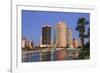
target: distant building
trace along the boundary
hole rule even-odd
[[[69,28],[68,27],[67,34],[67,38],[68,44],[68,48],[73,48],[73,41],[72,34],[72,30]]]
[[[23,48],[25,48],[26,42],[26,38],[24,37],[22,37],[21,46]]]
[[[51,45],[51,27],[52,26],[46,25],[42,27],[42,34],[41,39],[42,41],[42,45]]]
[[[23,49],[33,49],[34,44],[33,41],[31,41],[24,37],[22,37],[21,46]]]
[[[67,47],[67,27],[65,23],[66,22],[58,22],[56,25],[56,47],[60,47],[59,48],[63,47]]]
[[[33,41],[27,40],[25,43],[25,48],[28,49],[33,49],[34,45]]]
[[[78,48],[79,47],[79,43],[77,39],[73,39],[73,44],[74,48]]]
[[[33,41],[28,41],[28,45],[29,49],[33,49]]]
[[[42,45],[42,34],[40,34],[40,45]]]

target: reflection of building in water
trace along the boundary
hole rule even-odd
[[[61,50],[55,51],[54,59],[57,60],[66,60],[67,56],[67,50],[63,48]]]
[[[72,31],[69,27],[67,31],[67,36],[68,46],[69,48],[73,48],[73,40],[72,35]]]
[[[79,43],[77,39],[73,39],[73,44],[74,48],[78,48],[79,47]]]
[[[44,52],[40,53],[43,55],[41,55],[42,57],[42,61],[50,61],[51,59],[51,51],[46,51],[48,52]]]
[[[67,36],[66,38],[67,34],[67,27],[65,23],[66,22],[58,22],[56,26],[56,47],[60,47],[59,48],[63,47],[67,47]]]
[[[46,25],[42,27],[42,34],[41,38],[42,44],[41,42],[42,45],[40,46],[47,46],[51,45],[51,26],[47,25]]]

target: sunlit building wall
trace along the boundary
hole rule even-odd
[[[23,37],[22,36],[21,47],[24,48],[25,48],[26,39]]]
[[[68,48],[73,48],[73,41],[72,34],[72,30],[69,28],[68,27],[67,34],[67,38],[68,44]]]
[[[28,41],[28,43],[29,49],[33,49],[33,42],[32,41]]]
[[[65,22],[58,22],[56,25],[56,47],[61,47],[59,48],[63,47],[67,47],[67,27]]]

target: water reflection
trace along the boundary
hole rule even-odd
[[[63,48],[55,48],[57,49],[48,50],[44,50],[30,51],[22,51],[22,62],[34,62],[47,61],[53,61],[66,60],[73,60],[78,58],[80,51],[80,49],[79,48],[75,49],[77,48],[65,48],[67,49]]]

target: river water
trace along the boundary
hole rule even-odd
[[[73,51],[69,51],[65,49],[61,49],[63,50],[56,50],[58,51],[53,50],[49,51],[22,51],[22,62],[35,62],[48,61],[54,61],[63,60],[67,60],[69,59],[67,58],[72,59],[78,58],[79,51],[75,50]]]

